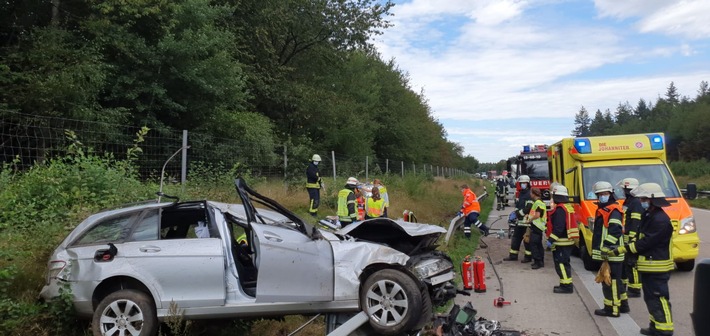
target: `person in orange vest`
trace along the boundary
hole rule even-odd
[[[382,198],[378,187],[372,187],[372,196],[367,199],[365,219],[384,217],[385,208],[385,200]]]
[[[489,229],[478,219],[480,211],[480,205],[475,194],[466,183],[461,186],[461,191],[464,197],[460,212],[456,215],[461,216],[465,216],[464,225],[464,234],[467,239],[470,239],[471,235],[471,224],[475,225],[481,232],[485,236],[487,236]]]
[[[358,185],[353,191],[355,195],[356,199],[357,215],[357,219],[358,221],[363,220],[366,218],[366,201],[361,189]]]
[[[553,258],[555,270],[559,277],[559,286],[553,287],[553,293],[568,294],[573,294],[572,275],[570,261],[570,256],[575,243],[574,238],[578,238],[578,231],[574,216],[574,208],[569,203],[569,197],[567,188],[561,185],[557,185],[552,188],[552,199],[554,203],[554,207],[549,216],[547,239],[546,246],[552,249]]]

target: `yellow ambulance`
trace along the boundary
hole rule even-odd
[[[679,271],[692,271],[698,254],[699,240],[692,211],[682,194],[667,164],[664,134],[660,133],[607,136],[566,138],[548,147],[548,160],[552,182],[564,185],[575,202],[575,210],[578,215],[580,231],[579,250],[585,269],[590,270],[598,269],[599,263],[591,259],[591,244],[595,212],[597,208],[595,195],[591,188],[597,181],[606,181],[615,186],[615,197],[622,204],[625,197],[622,189],[616,184],[623,179],[632,177],[638,179],[640,184],[652,182],[660,185],[672,206],[663,208],[671,218],[674,229],[672,254]]]

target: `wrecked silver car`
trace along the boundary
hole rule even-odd
[[[436,249],[436,241],[445,230],[437,226],[384,219],[365,220],[336,231],[311,226],[274,201],[255,192],[241,179],[234,181],[243,204],[230,204],[208,201],[141,204],[94,214],[77,226],[51,255],[48,265],[47,282],[40,295],[46,299],[55,298],[63,287],[71,290],[75,307],[80,316],[92,318],[93,335],[156,335],[159,321],[170,314],[171,302],[186,319],[232,318],[289,314],[366,312],[373,332],[390,335],[420,329],[431,320],[434,306],[443,304],[455,296],[453,265],[449,257]],[[247,243],[237,241],[236,237],[244,233]]]

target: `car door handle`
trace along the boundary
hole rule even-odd
[[[280,238],[280,237],[272,235],[266,235],[264,236],[267,240],[271,241],[276,242],[281,242],[284,240]]]
[[[161,250],[159,247],[155,246],[142,246],[138,249],[142,252],[148,252],[152,253],[156,252],[160,252]]]

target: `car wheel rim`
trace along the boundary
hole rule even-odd
[[[388,280],[380,280],[373,284],[367,291],[366,310],[368,314],[378,325],[385,326],[391,326],[399,324],[403,320],[407,313],[409,308],[407,295],[403,288],[398,283]]]
[[[143,313],[138,304],[130,300],[117,300],[112,302],[103,310],[100,321],[100,328],[103,335],[112,336],[129,336],[140,336],[144,321]]]

